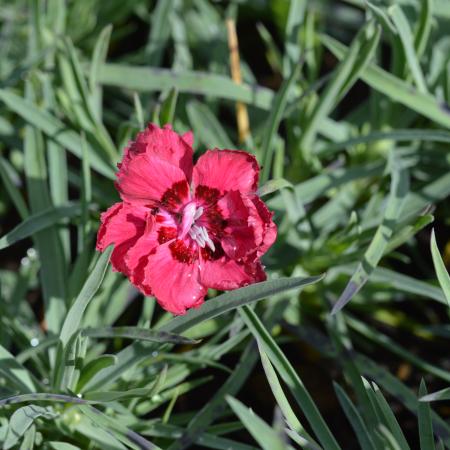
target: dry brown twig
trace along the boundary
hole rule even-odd
[[[238,84],[242,84],[242,79],[240,67],[240,60],[238,43],[238,39],[236,31],[235,20],[228,18],[226,22],[230,55],[231,76],[234,82]],[[244,143],[250,135],[249,117],[246,105],[242,102],[236,102],[236,116],[237,122],[239,143]]]

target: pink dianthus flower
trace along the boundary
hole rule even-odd
[[[188,308],[201,306],[208,289],[230,290],[267,279],[259,259],[276,240],[277,230],[270,211],[256,193],[258,183],[259,167],[254,156],[241,150],[207,150],[193,167],[193,136],[191,132],[180,136],[168,126],[161,128],[151,124],[125,149],[123,160],[118,166],[116,186],[122,199],[101,215],[101,224],[97,238],[97,250],[102,251],[111,244],[115,245],[111,258],[113,269],[123,273],[144,295],[153,295],[164,309],[174,314],[184,314]]]

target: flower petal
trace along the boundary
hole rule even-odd
[[[149,124],[147,128],[142,132],[138,133],[136,140],[131,142],[125,151],[123,163],[126,164],[134,157],[140,154],[144,154],[161,159],[181,169],[190,183],[192,175],[193,159],[193,152],[192,148],[193,140],[193,134],[189,132],[181,136],[172,130],[169,124],[161,128],[153,124]]]
[[[263,224],[262,241],[259,246],[257,253],[258,257],[262,256],[273,244],[275,242],[277,235],[277,228],[275,224],[272,219],[274,213],[270,211],[262,200],[259,197],[255,196],[251,199],[256,208]]]
[[[131,157],[127,162],[122,164],[118,173],[116,185],[123,200],[130,203],[137,205],[155,206],[167,200],[171,203],[180,204],[189,199],[189,186],[185,174],[181,169],[166,161],[144,153]]]
[[[182,139],[192,148],[194,143],[194,136],[192,131],[188,131],[182,135]],[[192,157],[191,160],[192,162]]]
[[[149,256],[145,271],[145,284],[151,287],[152,292],[161,306],[166,310],[174,314],[181,315],[185,313],[187,308],[197,307],[201,305],[208,290],[199,281],[199,268],[198,259],[191,262],[183,262],[175,257],[170,249],[171,244],[167,243],[157,247],[156,251]]]
[[[248,261],[243,264],[229,258],[225,255],[218,259],[206,260],[202,260],[200,274],[200,280],[202,284],[210,288],[222,290],[229,290],[241,287],[257,282],[266,280],[266,275],[259,261]]]
[[[238,190],[244,193],[252,192],[256,191],[258,182],[259,171],[259,167],[255,157],[247,152],[235,150],[209,150],[200,157],[193,171],[193,183],[195,187],[204,186],[217,189],[222,193],[232,190]]]
[[[263,238],[263,230],[264,224],[253,202],[246,196],[237,191],[230,191],[218,201],[218,206],[226,224],[221,239],[221,244],[226,255],[233,259],[245,258],[249,253],[254,253],[261,243]]]
[[[111,258],[112,264],[115,270],[123,273],[128,276],[130,271],[125,262],[125,256],[130,249],[142,235],[145,231],[148,209],[143,207],[137,207],[124,203],[116,203],[101,215],[101,225],[98,232],[96,249],[103,252],[111,243],[115,245]]]

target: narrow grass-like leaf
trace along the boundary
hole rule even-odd
[[[354,361],[357,365],[360,372],[364,374],[368,379],[375,380],[378,385],[382,386],[384,390],[396,398],[410,411],[417,415],[418,401],[416,394],[387,370],[367,357],[355,351],[352,356]],[[299,330],[299,326],[291,329],[298,334],[303,339],[323,354],[333,358],[334,355],[327,339],[322,333],[315,331],[315,335],[311,336],[312,328]],[[440,417],[432,411],[431,414],[435,433],[445,442],[446,446],[450,446],[450,426]],[[375,391],[377,386],[373,384]],[[401,442],[401,439],[396,441]]]
[[[385,268],[378,267],[372,272],[370,281],[374,283],[382,283],[387,285],[400,291],[409,293],[426,298],[430,298],[441,303],[447,304],[445,297],[443,294],[441,289],[431,284]],[[353,265],[336,268],[337,271],[351,275],[355,270],[355,266]]]
[[[134,447],[124,445],[121,441],[116,438],[114,434],[99,426],[89,418],[80,413],[74,409],[74,412],[78,413],[79,421],[73,425],[74,432],[81,436],[99,448],[110,450],[128,450],[131,448],[135,450]]]
[[[177,333],[181,333],[202,322],[244,305],[269,297],[278,293],[316,283],[322,279],[323,275],[319,276],[306,278],[284,278],[266,281],[225,293],[208,301],[198,309],[191,309],[186,315],[177,317],[161,327],[159,331],[164,331]]]
[[[36,56],[39,51],[42,47],[43,40],[42,27],[42,21],[43,15],[38,1],[29,1],[28,24],[30,28],[30,32],[28,36],[27,48],[29,56]]]
[[[112,25],[107,25],[100,33],[94,48],[92,59],[89,71],[89,89],[93,98],[94,109],[97,115],[97,119],[101,120],[102,100],[102,93],[101,88],[98,83],[98,74],[100,65],[105,62],[108,50],[112,29]]]
[[[258,450],[257,447],[241,443],[231,439],[220,437],[219,434],[221,425],[211,427],[211,433],[204,433],[198,437],[195,443],[204,447],[222,450]],[[143,434],[152,436],[169,438],[174,439],[179,439],[182,435],[182,429],[171,424],[163,424],[160,422],[156,422],[156,423],[149,428],[149,427],[142,431]],[[242,430],[243,428],[239,421],[238,425],[233,428],[229,427],[225,432],[229,430],[234,431],[235,429]]]
[[[196,443],[203,446],[220,450],[231,450],[229,449],[238,450],[258,450],[256,447],[241,443],[230,439],[217,436],[212,434],[204,433],[196,439]]]
[[[379,22],[383,27],[383,28],[394,35],[396,35],[397,31],[394,25],[390,19],[388,15],[383,8],[381,8],[366,0],[365,4]]]
[[[345,322],[342,313],[334,316],[330,316],[328,320],[328,327],[330,336],[337,351],[337,357],[341,362],[342,367],[348,383],[352,388],[356,395],[356,399],[360,406],[362,416],[368,429],[367,437],[375,447],[382,445],[374,431],[378,423],[376,406],[372,403],[364,381],[351,355],[354,351],[351,339]]]
[[[327,85],[317,105],[308,120],[303,131],[298,145],[302,148],[306,156],[311,154],[311,150],[318,128],[319,123],[326,118],[334,106],[339,95],[350,88],[349,79],[355,82],[360,72],[363,71],[369,59],[364,59],[365,55],[371,56],[379,38],[379,31],[373,32],[367,36],[369,28],[366,26],[360,30],[351,45],[349,50],[336,69],[332,78]],[[367,41],[375,41],[375,45],[370,45],[362,55],[361,53],[366,47]]]
[[[379,43],[381,32],[381,27],[375,25],[373,29],[371,25],[368,25],[367,29],[365,30],[360,49],[359,56],[355,62],[347,79],[340,90],[339,95],[339,99],[343,98],[359,78],[361,72],[374,57]]]
[[[49,409],[34,405],[29,405],[18,409],[12,415],[9,421],[8,430],[6,438],[2,448],[8,450],[16,445],[20,439],[37,418],[41,417],[49,419],[54,419],[59,414],[56,414]]]
[[[213,377],[211,376],[205,376],[207,377],[198,378],[194,380],[181,383],[179,383],[174,387],[167,389],[161,391],[157,396],[152,398],[149,402],[139,405],[138,410],[138,414],[146,414],[158,408],[162,405],[171,401],[174,395],[182,395],[187,393],[198,387],[203,385],[211,381]],[[167,383],[170,381],[166,379]]]
[[[417,414],[418,406],[418,400],[416,394],[413,392],[395,376],[381,366],[365,356],[355,351],[352,356],[355,363],[357,364],[359,371],[382,387],[387,392],[398,399],[406,408],[414,414]],[[326,338],[320,333],[311,339],[310,330],[302,330],[300,336],[308,342],[315,348],[325,355],[333,357],[332,352]],[[431,414],[435,432],[445,443],[448,448],[450,445],[450,428],[444,420],[432,411]],[[401,438],[396,441],[401,443]],[[299,330],[292,328],[297,331]]]
[[[171,32],[174,45],[173,60],[172,69],[179,70],[188,69],[193,66],[193,58],[190,46],[188,42],[188,30],[187,25],[183,11],[183,4],[175,1],[174,10],[170,16]]]
[[[79,227],[79,253],[81,253],[86,246],[90,230],[89,213],[88,209],[92,199],[92,185],[90,163],[90,159],[85,137],[83,134],[81,138],[82,148],[82,176],[81,199],[81,223]]]
[[[136,388],[121,392],[115,391],[90,391],[83,395],[83,397],[85,400],[97,402],[110,402],[129,399],[133,398],[137,398],[142,399],[149,398],[152,392],[152,389]]]
[[[294,192],[295,196],[301,199],[303,203],[308,203],[314,201],[330,189],[339,187],[353,181],[370,177],[382,175],[384,166],[385,165],[378,163],[361,166],[357,166],[350,168],[342,168],[326,171],[308,180],[294,186]],[[279,194],[267,202],[269,206],[276,209],[284,209],[283,197]]]
[[[191,309],[186,315],[176,317],[159,328],[158,331],[180,334],[201,323],[239,307],[288,290],[298,288],[321,281],[322,276],[303,278],[284,278],[267,281],[231,291],[209,300],[199,309]],[[136,342],[118,353],[118,361],[114,367],[107,368],[97,374],[89,383],[89,389],[99,389],[112,382],[130,367],[148,356],[148,347],[143,346],[140,342]],[[76,317],[70,322],[78,328],[80,317],[73,313]],[[99,262],[84,287],[89,285],[94,274],[98,270]],[[68,324],[65,328],[72,329],[73,325]],[[75,308],[75,302],[72,308]]]
[[[320,155],[331,155],[339,150],[355,146],[359,144],[372,143],[379,141],[407,142],[412,141],[435,142],[450,143],[450,133],[442,130],[412,129],[397,129],[390,131],[375,131],[371,133],[354,137],[344,141],[328,143],[324,144],[316,150],[316,153]]]
[[[443,389],[429,394],[423,395],[419,400],[423,402],[428,402],[446,400],[450,400],[450,388],[445,388]]]
[[[64,282],[67,271],[66,263],[60,238],[56,231],[56,226],[43,230],[33,236],[41,264],[40,277],[43,292],[46,324],[50,332],[57,333],[63,319],[65,312],[66,291]],[[24,148],[25,165],[24,165],[27,189],[31,212],[36,214],[51,207],[52,204],[48,188],[48,178],[46,165],[44,141],[40,131],[28,124],[25,129]],[[33,86],[29,80],[26,84],[26,100],[34,100],[35,93]]]
[[[306,65],[308,69],[308,78],[310,82],[318,78],[320,65],[319,54],[316,49],[317,45],[317,24],[315,12],[311,9],[307,8],[304,15],[304,23],[301,32],[303,31],[303,37],[301,40]]]
[[[340,297],[333,307],[332,314],[335,314],[342,309],[365,284],[383,256],[384,250],[388,244],[389,240],[393,234],[395,224],[400,216],[409,187],[409,177],[406,169],[400,167],[400,162],[392,158],[392,165],[391,186],[389,199],[387,203],[382,223],[378,228],[369,246],[364,255],[364,259],[360,263]]]
[[[388,392],[404,404],[406,408],[416,415],[418,411],[418,401],[417,396],[396,377],[388,372],[388,371],[368,358],[362,355],[356,355],[356,361],[361,371],[374,380]],[[437,435],[444,440],[446,446],[450,447],[450,428],[444,420],[431,410],[431,415],[434,429]]]
[[[290,3],[285,32],[286,39],[285,42],[285,54],[283,58],[283,74],[285,77],[292,72],[293,67],[297,64],[300,59],[301,52],[300,35],[301,27],[304,21],[306,2],[302,0],[292,0]]]
[[[179,388],[175,388],[175,390],[173,396],[168,405],[162,417],[162,423],[166,424],[168,423],[174,407],[177,400],[180,394],[180,392]]]
[[[285,188],[294,188],[294,186],[287,180],[283,178],[277,178],[279,179],[275,179],[267,181],[264,185],[259,188],[257,192],[258,196],[262,197],[264,196]]]
[[[137,121],[141,130],[143,130],[145,127],[144,115],[143,110],[142,103],[140,99],[138,92],[134,92],[133,95],[134,109]]]
[[[269,30],[261,23],[257,23],[256,26],[258,32],[265,45],[266,50],[265,55],[267,60],[271,67],[274,72],[282,73],[282,60],[281,55],[273,38]]]
[[[361,78],[369,85],[392,99],[441,125],[450,128],[450,112],[447,105],[441,102],[429,94],[419,92],[412,90],[410,86],[404,81],[373,64],[369,64],[361,73]],[[348,50],[345,46],[332,38],[328,36],[322,36],[321,39],[325,46],[336,56],[340,59],[344,58]]]
[[[207,367],[208,366],[216,368],[223,371],[227,373],[233,372],[226,366],[222,364],[216,362],[212,360],[200,357],[180,355],[167,353],[159,353],[158,359],[164,361],[171,361],[184,362],[188,364],[195,365],[203,367]]]
[[[379,437],[380,436],[383,440],[383,447],[387,450],[403,450],[396,441],[394,437],[388,428],[383,424],[382,424],[378,427],[377,432]]]
[[[75,132],[67,128],[67,126],[49,113],[36,107],[33,103],[7,90],[0,89],[0,99],[13,111],[19,115],[25,120],[42,131],[49,137],[57,142],[62,146],[65,147],[81,160],[82,155],[80,139]],[[111,162],[107,161],[102,154],[100,149],[90,146],[90,151],[92,166],[101,174],[111,179],[114,179],[114,170]]]
[[[416,31],[414,37],[414,45],[416,52],[417,57],[420,61],[420,58],[423,54],[427,46],[429,39],[432,24],[433,8],[433,0],[424,0],[420,2],[421,4],[421,8],[419,18],[419,23]]]
[[[59,339],[56,337],[50,337],[40,341],[38,345],[34,347],[28,348],[24,350],[16,356],[16,361],[21,364],[25,363],[29,359],[33,357],[47,349],[57,344]]]
[[[195,133],[207,148],[233,149],[235,146],[230,139],[220,123],[212,112],[208,107],[208,106],[195,100],[193,100],[188,103],[186,110],[191,124],[195,132]]]
[[[414,43],[412,33],[407,20],[401,8],[397,5],[394,5],[389,8],[389,13],[397,29],[411,72],[419,92],[423,93],[427,93],[427,89],[424,77],[417,58],[414,47]]]
[[[15,173],[7,160],[0,156],[0,176],[7,193],[14,204],[18,212],[22,219],[25,219],[29,214],[28,209],[21,193],[16,185],[15,181],[21,181],[17,178],[13,176]]]
[[[113,365],[117,363],[117,356],[113,355],[104,354],[91,361],[86,365],[82,369],[79,380],[77,385],[76,392],[81,392],[86,384],[95,374],[104,369]]]
[[[122,338],[154,342],[162,343],[183,344],[196,344],[200,341],[187,338],[183,336],[162,331],[156,331],[143,328],[128,326],[121,327],[90,328],[82,330],[82,334],[85,336],[99,338]]]
[[[190,421],[186,430],[180,440],[174,442],[167,450],[177,450],[184,449],[199,438],[208,428],[212,422],[224,414],[225,395],[231,395],[235,396],[250,375],[256,362],[258,357],[254,343],[249,343],[241,354],[239,362],[225,382],[221,386],[214,395]],[[284,303],[280,303],[278,308],[271,308],[267,317],[267,323],[271,325],[275,323],[283,312],[285,307]]]
[[[83,405],[78,407],[80,411],[99,427],[112,434],[117,439],[124,444],[134,449],[141,450],[161,450],[160,448],[144,438],[140,435],[124,425],[112,416],[108,416],[95,408],[88,405]]]
[[[264,134],[262,138],[262,147],[261,152],[263,164],[261,176],[261,182],[266,182],[269,178],[272,167],[274,148],[274,141],[287,104],[289,94],[291,93],[299,74],[300,68],[300,62],[294,66],[290,75],[283,83],[279,91],[274,98],[270,114],[267,120]]]
[[[68,203],[69,197],[68,170],[68,165],[67,161],[66,150],[50,139],[47,142],[47,152],[50,190],[50,194],[53,205],[56,207],[62,206]],[[59,233],[65,259],[67,265],[71,258],[70,239],[69,230],[65,229],[60,229],[58,235]]]
[[[406,225],[405,222],[399,221],[397,226],[398,230],[392,238],[386,248],[384,253],[385,255],[389,254],[393,251],[407,242],[412,238],[420,231],[426,227],[434,221],[434,216],[430,214],[424,214],[426,215],[419,216],[416,221],[410,224]]]
[[[212,421],[223,413],[225,400],[226,395],[235,395],[242,386],[250,374],[257,360],[257,355],[252,344],[249,343],[241,355],[240,361],[226,381],[221,386],[205,406],[193,417],[188,426],[181,439],[174,442],[167,450],[183,450],[191,443],[196,441],[208,427]]]
[[[419,401],[418,406],[418,424],[419,430],[420,446],[421,450],[435,450],[435,445],[433,433],[433,427],[431,417],[431,409],[429,403],[421,401]],[[427,392],[426,386],[424,381],[422,378],[419,390],[419,396],[423,398]]]
[[[400,446],[402,450],[409,450],[410,448],[408,444],[401,428],[391,408],[378,387],[375,383],[372,383],[372,389],[368,389],[369,394],[374,400],[378,406],[384,420],[386,424],[389,428],[393,436],[396,441]]]
[[[0,238],[0,250],[4,249],[23,239],[30,237],[39,232],[54,225],[60,221],[69,219],[80,215],[80,204],[73,202],[69,202],[68,204],[56,207],[52,207],[32,215],[31,215],[5,235]]]
[[[296,416],[289,403],[284,393],[274,369],[268,357],[264,351],[261,345],[258,345],[261,360],[265,374],[273,394],[284,416],[286,421],[290,428],[300,435],[300,436],[304,441],[304,448],[312,450],[317,450],[320,448],[316,442],[307,433]]]
[[[95,124],[95,119],[92,102],[92,97],[89,92],[88,87],[79,59],[78,54],[70,38],[65,36],[61,41],[61,50],[58,54],[58,60],[60,68],[60,73],[66,93],[72,101],[72,110],[77,118],[79,118],[82,125],[86,125],[88,129]]]
[[[268,425],[250,409],[234,398],[229,395],[226,399],[228,403],[235,413],[246,427],[253,437],[264,450],[285,450],[286,448],[284,443],[272,428]]]
[[[0,345],[0,373],[15,385],[16,389],[23,392],[32,392],[36,390],[36,386],[29,371],[19,363],[9,351]]]
[[[24,437],[20,445],[20,450],[33,450],[34,448],[35,441],[36,437],[36,427],[33,423],[24,434]]]
[[[435,270],[438,280],[446,299],[449,306],[450,306],[450,277],[448,273],[442,258],[439,251],[436,241],[435,233],[433,228],[431,235],[431,239],[430,243],[433,262]]]
[[[444,174],[440,176],[432,178],[430,182],[422,186],[418,189],[409,193],[404,204],[402,221],[408,220],[411,217],[415,217],[423,212],[424,209],[430,205],[430,203],[437,203],[443,199],[450,195],[450,172],[444,172]]]
[[[365,323],[351,317],[347,315],[346,320],[350,327],[367,338],[397,355],[401,358],[406,360],[417,366],[422,370],[430,373],[450,383],[450,373],[444,369],[431,364],[407,350],[383,333],[374,330]]]
[[[162,126],[166,124],[172,124],[174,120],[175,115],[175,111],[178,98],[178,91],[176,88],[172,88],[169,92],[166,99],[163,102],[161,106],[160,117],[160,125]]]
[[[338,398],[340,404],[355,433],[360,444],[362,450],[376,450],[375,445],[371,439],[369,431],[366,426],[361,416],[358,411],[349,398],[345,392],[337,383],[333,383],[336,394]]]
[[[170,15],[174,6],[174,2],[163,0],[158,0],[151,16],[151,24],[150,33],[147,45],[145,49],[146,61],[149,66],[159,66],[161,62],[165,45],[169,36],[170,28]]]
[[[84,404],[89,402],[83,399],[62,394],[42,393],[33,393],[31,394],[26,394],[18,395],[6,398],[0,399],[0,407],[2,406],[23,403],[35,402],[39,401],[48,402],[69,403]]]
[[[269,359],[266,354],[261,345],[258,345],[261,360],[265,374],[278,405],[283,413],[289,426],[294,430],[299,431],[304,431],[303,427],[293,411],[287,399],[279,382],[275,371]]]
[[[48,444],[53,450],[81,450],[80,448],[71,444],[65,442],[53,441],[49,441]]]
[[[78,296],[68,312],[62,327],[60,335],[61,342],[65,347],[71,337],[79,328],[83,314],[89,303],[99,288],[109,264],[109,260],[113,249],[111,245],[99,258],[92,272],[86,281]]]
[[[100,144],[103,152],[113,161],[117,158],[117,151],[113,142],[107,130],[104,126],[102,122],[98,120],[93,102],[93,98],[90,92],[76,51],[70,39],[64,38],[63,42],[66,50],[64,55],[68,60],[70,64],[71,70],[70,74],[73,78],[74,85],[72,90],[72,94],[77,104],[75,105],[88,122],[88,130],[92,124],[93,137]]]
[[[173,88],[177,88],[181,92],[187,92],[217,97],[232,100],[242,101],[267,110],[271,107],[274,91],[260,86],[245,84],[236,84],[229,77],[201,72],[185,71],[174,71],[167,69],[138,67],[121,64],[106,64],[101,66],[99,76],[100,82],[106,85],[121,87],[137,91],[161,91]]]
[[[74,384],[72,381],[75,376],[76,366],[80,364],[80,362],[85,355],[80,355],[81,345],[81,337],[79,329],[74,335],[72,335],[69,341],[63,350],[61,355],[61,359],[57,361],[58,368],[55,371],[57,375],[55,378],[56,383],[53,386],[66,392],[72,392],[75,388],[77,380]]]
[[[253,311],[248,306],[244,306],[239,310],[242,317],[252,333],[262,345],[272,363],[290,389],[306,418],[314,431],[317,438],[325,450],[336,450],[340,449],[338,444],[321,415],[318,409],[306,388],[296,372],[270,334]]]

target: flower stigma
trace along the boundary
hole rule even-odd
[[[180,238],[182,239],[188,234],[192,240],[196,242],[201,248],[205,248],[207,245],[214,253],[215,249],[215,246],[207,231],[206,227],[196,224],[196,223],[202,216],[204,211],[203,207],[197,207],[194,202],[189,202],[185,207],[183,211],[183,216],[181,226],[181,233]]]

